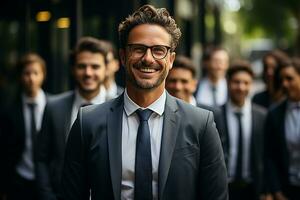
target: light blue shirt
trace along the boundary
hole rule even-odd
[[[209,106],[214,106],[213,103],[213,96],[212,85],[211,81],[207,78],[204,78],[200,81],[198,91],[196,95],[196,99],[198,103],[203,104]],[[225,78],[218,81],[215,87],[216,87],[216,102],[219,107],[227,102],[227,82]]]
[[[135,111],[139,109],[146,109],[139,106],[133,101],[130,98],[127,93],[127,90],[125,90],[124,97],[124,107],[122,123],[122,172],[121,195],[121,200],[134,200],[134,191],[135,169],[136,140],[139,123],[139,119]],[[150,130],[151,151],[152,163],[152,172],[153,178],[152,183],[153,195],[153,199],[158,199],[158,174],[159,158],[160,154],[163,125],[164,112],[166,99],[166,92],[164,91],[162,95],[154,102],[146,108],[153,111],[153,112],[148,121]]]
[[[285,120],[285,135],[289,152],[289,163],[290,161],[289,170],[289,178],[292,185],[300,186],[300,102],[288,102],[286,115]]]
[[[252,110],[251,101],[247,99],[243,107],[237,107],[230,101],[226,104],[227,108],[227,114],[226,112],[228,130],[229,140],[230,145],[229,150],[228,172],[229,176],[229,181],[232,181],[234,177],[237,163],[238,147],[238,137],[239,133],[238,126],[238,122],[237,118],[234,113],[237,112],[242,112],[241,120],[243,132],[243,158],[242,156],[243,162],[242,175],[243,179],[247,180],[251,180],[250,173],[250,153],[252,121],[252,115],[251,108]]]

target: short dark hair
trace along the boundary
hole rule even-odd
[[[254,77],[254,73],[251,67],[251,65],[248,61],[244,60],[238,60],[234,61],[232,65],[229,68],[226,75],[228,81],[231,80],[234,75],[239,72],[245,72],[249,74],[253,79]]]
[[[278,72],[279,70],[279,74],[281,70],[285,68],[290,67],[294,68],[296,72],[300,75],[300,58],[296,57],[294,57],[288,60],[285,60],[285,62],[281,63],[279,67],[279,68]]]
[[[118,54],[114,44],[110,41],[108,40],[101,40],[102,43],[103,41],[104,47],[107,53],[111,53],[110,52],[113,54],[114,59],[117,59],[118,58]]]
[[[276,70],[279,67],[283,64],[287,62],[289,62],[289,57],[284,51],[277,49],[270,51],[266,53],[263,57],[262,61],[263,65],[263,78],[264,82],[266,82],[267,64],[267,59],[268,57],[272,57],[275,61],[276,63],[275,67],[274,76],[276,76]],[[276,77],[274,79],[276,83]]]
[[[74,66],[76,61],[76,56],[80,53],[86,51],[94,53],[99,53],[103,55],[105,60],[105,63],[107,63],[107,50],[106,50],[104,42],[96,38],[92,37],[84,37],[80,38],[71,54],[71,65]]]
[[[119,37],[120,47],[124,49],[126,47],[129,33],[135,27],[139,25],[146,24],[154,24],[159,25],[165,29],[171,36],[171,50],[174,51],[179,42],[179,40],[181,36],[181,32],[177,25],[175,21],[170,15],[168,11],[164,8],[155,8],[154,6],[150,5],[145,5],[141,7],[131,15],[130,15],[123,21],[119,24],[119,28],[118,29],[119,33]]]
[[[173,66],[171,70],[173,69],[177,69],[180,68],[185,69],[191,72],[193,78],[196,78],[196,69],[194,64],[190,58],[186,56],[182,55],[176,55],[176,57],[174,61]]]
[[[17,65],[17,70],[18,76],[22,76],[21,75],[26,67],[27,66],[33,63],[39,63],[41,67],[42,71],[44,75],[44,78],[46,78],[47,69],[46,68],[46,63],[44,59],[41,56],[34,52],[29,52],[25,54],[20,58],[20,59]]]

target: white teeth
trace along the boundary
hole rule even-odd
[[[139,70],[143,72],[150,73],[156,72],[154,71],[156,70],[149,68],[140,68]]]

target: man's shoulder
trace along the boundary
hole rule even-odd
[[[268,111],[268,114],[272,114],[273,116],[273,114],[277,115],[279,113],[284,113],[287,107],[288,101],[286,98],[285,100],[283,100],[275,104],[271,105]]]
[[[252,104],[252,108],[254,112],[254,113],[265,116],[267,113],[267,109],[257,104],[253,103]]]
[[[49,96],[48,99],[48,104],[51,105],[57,106],[58,105],[62,104],[66,104],[66,102],[72,102],[73,98],[74,100],[74,95],[75,95],[74,91],[68,91],[66,92],[54,95]]]

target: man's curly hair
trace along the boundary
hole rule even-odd
[[[165,29],[171,36],[171,50],[174,51],[179,42],[179,40],[181,36],[181,32],[177,25],[175,21],[170,15],[168,11],[164,8],[155,8],[154,6],[150,5],[145,5],[141,7],[131,15],[130,15],[122,22],[119,25],[118,32],[119,30],[119,37],[120,47],[124,49],[126,47],[129,33],[135,26],[143,24],[154,24],[159,25]]]

